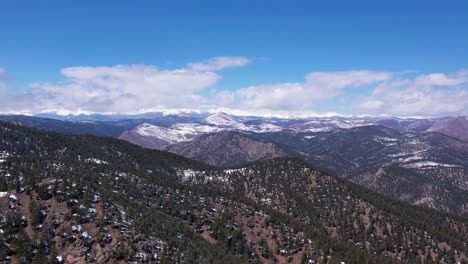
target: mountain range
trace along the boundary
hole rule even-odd
[[[342,177],[386,195],[411,203],[453,213],[462,214],[468,213],[468,133],[468,119],[464,117],[451,117],[428,119],[383,119],[372,117],[285,118],[245,116],[235,116],[224,113],[215,114],[173,115],[163,115],[157,114],[133,117],[124,116],[123,120],[118,117],[88,116],[77,117],[61,120],[23,116],[1,116],[0,120],[17,123],[25,126],[71,134],[89,134],[116,137],[147,148],[165,150],[212,165],[225,167],[238,166],[254,161],[278,157],[299,157],[334,175]]]

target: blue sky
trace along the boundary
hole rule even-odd
[[[400,115],[468,115],[468,109],[468,65],[468,2],[462,1],[364,1],[83,1],[3,1],[0,6],[0,93],[3,99],[1,112],[83,111],[96,112],[137,112],[168,108],[203,109],[223,108],[262,112],[335,112],[347,114]],[[212,65],[194,70],[188,65],[200,62]],[[151,80],[143,83],[139,80],[149,75]]]

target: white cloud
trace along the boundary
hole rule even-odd
[[[235,90],[219,90],[214,87],[222,77],[215,71],[223,68],[244,65],[249,62],[236,61],[230,57],[218,57],[198,63],[189,64],[186,68],[171,70],[160,69],[152,65],[124,65],[89,67],[70,67],[62,69],[61,73],[64,77],[63,81],[32,83],[28,89],[20,89],[14,90],[7,86],[7,71],[0,67],[0,113],[23,113],[56,112],[64,114],[73,113],[140,113],[154,111],[179,111],[183,109],[194,111],[207,111],[221,109],[242,115],[259,114],[266,116],[330,116],[338,113],[317,113],[317,104],[326,102],[331,110],[338,109],[351,113],[363,115],[424,116],[457,115],[468,115],[468,70],[461,70],[450,74],[442,73],[423,74],[409,78],[407,74],[362,70],[327,72],[314,72],[307,74],[302,82],[295,82],[257,85]]]
[[[171,70],[160,69],[153,65],[123,65],[88,67],[69,67],[61,70],[64,80],[57,82],[43,82],[30,84],[29,89],[17,90],[7,90],[5,84],[0,82],[1,95],[0,102],[0,112],[14,112],[29,113],[49,111],[58,112],[114,112],[118,113],[137,112],[149,109],[197,108],[213,99],[200,96],[201,92],[215,85],[222,77],[215,71],[230,67],[244,66],[250,62],[246,57],[216,57],[201,62],[188,64],[186,68]],[[222,92],[217,95],[221,101],[222,105],[230,104],[234,98],[227,92]],[[0,67],[0,78],[6,74],[4,69]]]
[[[250,63],[250,59],[243,57],[227,57],[220,56],[222,57],[216,57],[206,60],[199,62],[194,63],[190,63],[188,64],[188,68],[195,71],[216,71],[221,70],[225,68],[232,67],[239,67],[244,66]]]
[[[240,104],[242,108],[264,109],[300,109],[313,107],[314,103],[332,98],[342,93],[344,89],[360,87],[388,80],[392,78],[392,74],[387,72],[359,70],[353,71],[323,72],[313,72],[306,75],[304,82],[285,83],[271,84],[252,86],[238,90],[237,94],[240,100]]]
[[[218,107],[224,107],[231,106],[234,104],[235,100],[235,95],[233,92],[229,91],[222,91],[215,93],[214,96],[215,105]]]
[[[2,106],[8,110],[15,109],[20,112],[60,111],[67,110],[72,112],[81,111],[104,112],[127,112],[150,108],[175,108],[194,107],[203,99],[196,93],[212,86],[222,77],[212,72],[195,71],[187,69],[169,70],[161,70],[154,66],[148,65],[118,65],[107,67],[73,67],[62,69],[61,73],[66,77],[65,81],[49,83],[33,83],[30,89],[20,93],[19,92],[11,93],[8,98],[4,98]]]
[[[447,75],[442,73],[436,73],[418,76],[413,82],[414,86],[422,87],[443,86],[456,86],[464,83],[468,81],[468,71],[462,71]]]
[[[453,115],[464,115],[468,114],[468,90],[462,86],[468,83],[468,70],[462,70],[451,74],[436,73],[417,76],[413,79],[393,80],[382,84],[375,88],[372,94],[369,96],[361,98],[354,107],[357,112],[373,114],[379,114],[401,116],[430,116]]]

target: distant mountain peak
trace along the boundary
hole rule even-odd
[[[231,115],[227,114],[223,112],[221,112],[209,116],[204,119],[205,122],[209,124],[224,126],[232,126],[241,125],[241,123],[237,121],[235,117]]]

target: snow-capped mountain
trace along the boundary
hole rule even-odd
[[[212,125],[222,129],[223,130],[233,130],[253,132],[258,132],[256,133],[265,132],[276,132],[282,130],[286,128],[276,125],[272,124],[268,122],[259,122],[258,124],[254,124],[250,125],[248,124],[240,118],[224,113],[217,113],[206,117],[203,121],[204,123]]]
[[[245,125],[239,122],[238,122],[234,116],[226,114],[221,112],[222,113],[217,113],[209,116],[204,119],[206,123],[218,126],[226,126],[233,127],[238,126],[242,127]]]
[[[172,143],[187,141],[187,135],[190,133],[183,133],[180,131],[174,129],[161,127],[152,125],[147,123],[144,123],[135,128],[136,133],[144,137],[156,137],[160,139],[165,140]]]
[[[359,119],[347,119],[349,120],[334,118],[336,119],[328,118],[322,119],[316,119],[309,121],[297,123],[288,127],[295,130],[304,131],[312,131],[310,132],[319,131],[327,131],[340,128],[350,128],[371,125],[375,125],[375,122],[371,120]]]
[[[209,116],[204,119],[203,121],[204,123],[227,129],[232,130],[251,130],[253,129],[247,126],[243,123],[237,120],[238,119],[234,116],[221,112],[222,113],[217,113]]]
[[[190,114],[177,114],[163,115],[162,113],[150,115],[125,116],[119,120],[119,116],[108,116],[106,121],[98,120],[92,115],[75,116],[73,121],[66,121],[48,118],[42,118],[31,116],[0,116],[0,120],[17,123],[25,126],[72,134],[89,134],[118,137],[145,123],[160,127],[171,128],[169,133],[200,134],[228,130],[260,133],[269,132],[277,132],[283,130],[293,130],[297,132],[306,131],[311,132],[330,131],[338,129],[346,129],[371,125],[379,125],[399,130],[421,133],[430,132],[438,132],[468,142],[468,117],[452,117],[417,119],[365,117],[345,117],[341,116],[327,117],[287,118],[251,116],[236,116],[221,112],[213,114],[204,113]]]
[[[177,123],[167,127],[144,123],[128,131],[125,131],[119,138],[148,148],[163,149],[168,146],[177,143],[189,141],[200,135],[210,133],[225,131],[240,131],[260,133],[263,132],[275,132],[280,131],[284,128],[272,124],[246,125],[240,122],[236,121],[234,117],[224,114],[218,114],[207,117],[199,123]]]
[[[214,126],[192,123],[186,123],[176,124],[168,128],[160,126],[156,126],[148,123],[144,123],[131,130],[124,132],[119,138],[123,139],[128,141],[148,148],[163,149],[167,146],[181,142],[189,141],[201,134],[221,131],[221,129]]]

